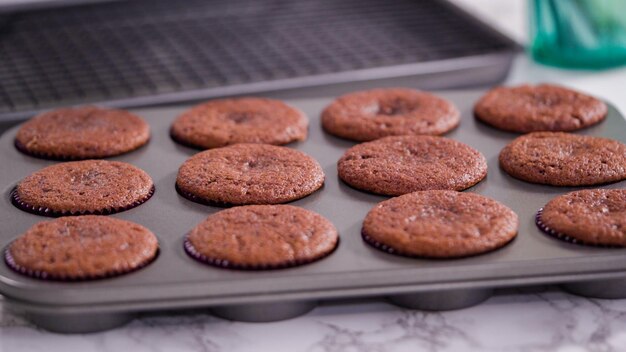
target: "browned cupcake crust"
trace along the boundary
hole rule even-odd
[[[626,247],[626,189],[594,189],[571,192],[554,198],[537,214],[537,224],[544,232],[570,242],[595,246]]]
[[[558,186],[578,186],[593,185],[614,182],[626,179],[626,145],[611,139],[558,132],[535,132],[516,138],[501,151],[499,158],[501,167],[509,174],[514,177],[528,182]]]
[[[424,136],[399,136],[397,137],[386,137],[378,140],[357,145],[349,149],[338,161],[338,169],[339,177],[345,182],[355,188],[379,194],[390,195],[400,195],[421,190],[447,189],[452,190],[464,190],[481,181],[487,175],[487,165],[486,160],[480,152],[460,142],[442,137]]]
[[[320,188],[324,182],[324,173],[318,162],[306,154],[290,148],[260,144],[237,144],[231,146],[204,151],[193,156],[183,163],[177,175],[176,186],[180,194],[191,200],[202,203],[235,204],[274,204],[287,202],[305,197]]]
[[[185,243],[185,249],[190,256],[205,263],[221,267],[252,270],[285,268],[309,263],[320,259],[332,253],[336,247],[339,239],[336,228],[327,219],[316,213],[302,208],[286,205],[253,205],[230,208],[211,215],[188,234]]]
[[[15,140],[16,148],[26,154],[42,158],[58,160],[75,160],[110,157],[132,151],[146,144],[150,137],[150,130],[148,124],[141,118],[127,111],[121,110],[105,109],[92,106],[74,108],[63,108],[41,114],[24,123],[18,131]]]
[[[369,141],[388,136],[411,135],[441,135],[457,127],[460,121],[460,114],[454,105],[448,101],[435,95],[426,92],[405,88],[389,88],[355,92],[339,97],[324,110],[321,117],[323,128],[329,133],[342,138],[358,141]]]
[[[138,224],[110,217],[89,215],[87,216],[64,217],[36,224],[9,245],[5,252],[5,260],[9,267],[22,274],[39,279],[64,280],[85,280],[103,278],[121,275],[146,266],[156,257],[158,250],[158,241],[154,234],[146,228]]]
[[[307,136],[308,120],[305,114],[281,101],[272,99],[247,97],[230,99],[214,100],[196,106],[179,116],[172,125],[170,132],[173,139],[182,144],[201,149],[215,148],[238,143],[260,143],[278,145],[305,140]]]
[[[50,216],[97,214],[109,214],[126,210],[141,204],[149,199],[154,191],[153,181],[146,172],[128,163],[114,161],[94,160],[86,160],[56,164],[39,170],[20,181],[12,194],[13,204],[22,209],[36,214]]]
[[[547,84],[539,85],[525,85],[514,87],[497,87],[489,91],[475,104],[474,111],[476,118],[496,128],[507,131],[523,133],[537,131],[572,131],[584,128],[600,122],[606,117],[608,110],[605,103],[591,96],[560,86]]]
[[[517,234],[519,221],[517,216],[511,209],[492,199],[473,193],[437,190],[415,192],[381,202],[368,213],[363,224],[362,235],[365,241],[386,252],[405,256],[435,258],[455,258],[480,254],[498,249],[511,241]]]

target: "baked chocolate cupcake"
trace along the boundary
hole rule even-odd
[[[512,87],[497,87],[489,91],[475,104],[474,111],[476,118],[496,128],[507,131],[524,133],[538,131],[572,131],[581,129],[598,123],[606,117],[608,110],[605,103],[591,96],[560,86],[548,84],[535,85],[537,86],[527,85]]]
[[[180,167],[176,181],[177,190],[183,196],[195,202],[213,205],[272,204],[283,203],[302,198],[314,192],[322,186],[324,181],[324,173],[318,162],[306,154],[290,148],[260,144],[237,144],[231,146],[204,151],[191,157]]]
[[[626,247],[626,189],[594,189],[571,192],[554,198],[542,209],[537,214],[536,220],[538,227],[548,234],[569,242],[588,245],[611,247]]]
[[[5,260],[9,267],[21,274],[40,279],[61,280],[87,280],[118,276],[138,269],[145,266],[155,259],[158,252],[158,241],[153,233],[141,225],[127,221],[103,216],[77,216],[59,218],[54,220],[37,223],[9,245],[5,251]]]
[[[150,137],[150,130],[148,124],[138,116],[127,111],[86,106],[75,108],[63,108],[41,114],[31,119],[22,125],[18,131],[15,140],[16,148],[26,154],[42,158],[58,160],[74,160],[104,158],[129,152],[138,148],[147,143]]]
[[[57,164],[43,168],[20,181],[11,195],[13,204],[23,210],[40,215],[55,216],[95,214],[111,214],[132,208],[141,204],[149,199],[154,192],[154,185],[151,178],[146,172],[128,163],[114,161],[94,160],[85,160]]]
[[[214,100],[196,106],[179,116],[171,126],[170,134],[174,140],[182,144],[200,149],[216,148],[238,143],[260,143],[276,145],[282,145],[293,142],[305,140],[307,136],[308,120],[304,113],[278,100],[263,98],[246,97],[248,98],[238,98]]]
[[[338,172],[341,179],[352,187],[374,193],[388,195],[400,195],[421,190],[429,190],[444,189],[460,191],[469,188],[482,180],[487,175],[487,165],[486,160],[482,154],[469,146],[457,141],[441,137],[425,136],[400,136],[382,138],[378,140],[357,145],[349,149],[338,161]]]
[[[500,167],[510,175],[521,180],[534,183],[558,186],[584,186],[601,184],[620,181],[626,179],[626,146],[618,141],[604,138],[557,132],[535,132],[516,138],[502,150],[499,156]]]
[[[453,104],[442,98],[426,92],[405,88],[388,88],[356,92],[339,97],[324,110],[321,117],[323,128],[329,133],[342,138],[358,141],[369,141],[387,136],[410,135],[441,135],[459,126],[460,118],[459,112]]]
[[[184,244],[186,252],[192,257],[207,264],[226,268],[256,270],[292,267],[316,261],[332,253],[337,246],[339,238],[336,229],[330,222],[320,215],[302,208],[286,205],[253,205],[235,207],[212,214],[189,233]]]
[[[368,213],[363,224],[362,235],[366,242],[383,251],[404,256],[435,258],[455,258],[476,255],[495,250],[510,242],[517,234],[519,221],[517,216],[511,209],[492,199],[474,193],[436,190],[415,192],[381,202]]]

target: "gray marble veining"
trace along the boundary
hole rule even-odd
[[[106,332],[82,335],[59,335],[39,330],[24,320],[0,309],[0,351],[119,351],[274,351],[347,352],[356,351],[373,352],[418,351],[510,351],[529,352],[552,351],[580,351],[617,352],[626,350],[626,300],[602,300],[581,298],[563,292],[554,287],[501,291],[481,305],[457,311],[439,312],[412,311],[398,308],[380,300],[329,302],[323,304],[308,314],[291,320],[273,323],[238,323],[215,318],[203,311],[149,314],[142,316],[123,327]]]

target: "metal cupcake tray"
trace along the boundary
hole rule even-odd
[[[271,321],[301,315],[316,306],[316,300],[366,296],[388,297],[395,304],[418,309],[441,310],[460,308],[479,303],[490,296],[492,288],[550,283],[564,284],[565,289],[581,295],[609,298],[626,297],[626,249],[603,249],[565,243],[541,233],[534,224],[535,212],[554,196],[579,188],[562,188],[529,184],[507,176],[498,166],[498,152],[517,135],[498,131],[476,121],[472,116],[472,106],[483,91],[443,92],[462,112],[461,126],[446,136],[474,146],[486,156],[490,171],[486,179],[469,190],[497,199],[512,208],[520,217],[519,236],[511,243],[497,251],[469,258],[449,260],[431,260],[400,257],[381,252],[364,243],[360,234],[361,224],[367,212],[377,203],[387,198],[358,191],[342,183],[337,176],[336,161],[353,143],[330,136],[322,131],[319,121],[320,112],[332,98],[290,99],[286,101],[303,110],[311,120],[310,135],[308,141],[290,145],[315,157],[323,167],[327,177],[324,188],[310,196],[292,203],[317,212],[331,220],[339,230],[341,241],[337,251],[319,262],[295,268],[258,272],[228,270],[204,265],[186,255],[183,248],[183,236],[209,214],[222,209],[194,203],[178,195],[174,187],[177,170],[181,163],[197,151],[178,145],[169,138],[169,124],[186,106],[135,110],[152,126],[152,138],[149,145],[129,154],[112,159],[131,163],[147,171],[155,181],[156,191],[152,199],[138,207],[112,216],[130,220],[148,226],[160,240],[160,254],[152,264],[140,270],[121,277],[80,283],[65,283],[36,280],[14,273],[3,261],[0,265],[0,292],[5,296],[8,307],[24,315],[41,327],[60,332],[86,332],[112,328],[129,320],[138,312],[169,309],[210,308],[214,314],[230,319],[250,321]],[[0,248],[4,248],[34,223],[48,219],[19,210],[11,204],[9,194],[18,181],[32,172],[53,162],[33,158],[19,153],[12,144],[17,128],[13,128],[0,137],[0,176],[2,195],[0,202]],[[612,138],[626,143],[626,122],[614,108],[610,107],[607,121],[579,133]],[[626,181],[602,186],[608,188],[626,188]]]

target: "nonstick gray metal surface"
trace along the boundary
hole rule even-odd
[[[216,315],[238,320],[267,321],[286,318],[307,312],[320,299],[366,296],[388,296],[396,304],[423,309],[454,309],[481,302],[497,287],[549,283],[572,283],[567,289],[582,294],[609,298],[626,297],[626,249],[605,249],[569,244],[545,235],[535,227],[535,212],[554,196],[579,188],[554,187],[530,184],[511,178],[499,169],[497,159],[499,151],[517,135],[499,131],[475,121],[470,110],[482,91],[442,92],[462,111],[461,126],[447,136],[471,145],[483,153],[488,160],[489,172],[485,180],[468,190],[497,199],[512,208],[520,217],[519,235],[513,242],[501,249],[484,255],[455,260],[430,260],[399,257],[378,251],[362,241],[360,231],[363,218],[375,204],[387,198],[358,191],[342,183],[337,177],[336,162],[345,150],[354,144],[323,133],[319,121],[320,112],[332,99],[292,99],[287,102],[303,110],[310,117],[310,135],[307,141],[290,145],[311,155],[319,161],[326,174],[325,187],[310,196],[292,203],[320,213],[335,224],[341,236],[339,248],[330,256],[318,262],[295,268],[258,272],[228,270],[204,265],[188,257],[183,250],[183,236],[209,214],[221,209],[191,202],[177,195],[174,186],[177,170],[182,162],[198,151],[178,145],[169,138],[168,129],[174,118],[189,106],[134,110],[152,126],[152,139],[147,146],[129,154],[111,159],[129,162],[147,171],[155,181],[156,192],[153,198],[139,207],[112,216],[137,222],[151,229],[160,240],[160,256],[148,267],[121,277],[96,281],[69,283],[35,280],[15,273],[4,264],[0,264],[0,293],[6,296],[7,304],[47,329],[66,332],[94,331],[113,327],[130,319],[136,311],[193,308],[211,308]],[[0,176],[2,195],[0,202],[0,248],[4,248],[34,223],[50,219],[21,211],[10,204],[9,193],[18,181],[32,172],[55,162],[37,159],[19,153],[13,146],[16,126],[0,138]],[[614,108],[610,106],[608,118],[600,124],[578,133],[606,137],[626,142],[626,122]],[[626,181],[602,186],[606,188],[625,188]]]

